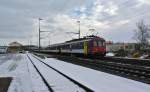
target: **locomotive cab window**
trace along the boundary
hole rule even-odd
[[[104,47],[106,45],[104,41],[102,43]]]
[[[93,41],[93,46],[96,47],[97,45],[97,41]]]
[[[98,45],[99,47],[103,45],[103,42],[99,41],[98,40]]]
[[[105,46],[105,42],[101,41],[93,41],[93,46],[95,47],[99,46],[97,47]]]

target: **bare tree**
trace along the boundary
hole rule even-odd
[[[137,28],[135,31],[135,33],[134,37],[138,42],[139,43],[141,48],[144,48],[148,45],[150,36],[150,27],[149,26],[145,24],[143,20],[140,21],[136,24]]]

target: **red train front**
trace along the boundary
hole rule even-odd
[[[106,47],[105,40],[102,38],[98,37],[94,37],[93,39],[89,41],[89,46],[88,51],[89,49],[89,54],[93,55],[94,56],[105,56],[106,52]]]

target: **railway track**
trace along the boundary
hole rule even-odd
[[[38,61],[42,63],[47,67],[50,69],[51,69],[56,72],[60,75],[64,77],[79,87],[85,91],[81,91],[83,92],[94,92],[94,91],[85,86],[73,79],[62,73],[58,70],[52,67],[44,62],[40,59],[33,55],[31,56],[33,57],[38,60]],[[28,54],[27,56],[33,65],[34,67],[41,77],[43,81],[49,90],[51,92],[55,92],[55,91],[52,86],[48,83],[42,74],[34,63],[34,62],[30,57]],[[80,90],[78,91],[78,90],[74,92],[80,92]]]
[[[128,78],[139,81],[150,84],[150,68],[148,67],[139,66],[135,65],[120,63],[112,62],[108,62],[100,60],[95,60],[93,63],[93,60],[88,60],[88,64],[93,67],[97,67],[98,69],[100,68],[107,72],[108,72],[122,76]],[[80,59],[84,61],[86,60],[82,59]]]
[[[112,57],[106,57],[102,60],[104,60],[108,62],[112,62],[125,64],[129,64],[139,66],[143,67],[141,66],[146,67],[150,67],[150,60],[148,59],[138,59],[130,58],[126,58]]]
[[[90,68],[101,71],[109,73],[116,75],[117,75],[127,78],[138,81],[145,83],[150,84],[150,65],[149,67],[150,61],[146,61],[142,62],[143,60],[142,61],[138,60],[136,62],[136,59],[128,59],[130,60],[126,59],[116,58],[115,59],[111,58],[106,58],[108,59],[104,58],[103,60],[95,59],[87,59],[79,57],[73,57],[65,56],[55,55],[51,57],[53,57],[58,58],[56,59],[62,60],[66,62],[67,62],[79,65]]]

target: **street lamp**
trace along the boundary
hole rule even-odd
[[[80,37],[80,21],[77,21],[78,25],[79,25],[79,29],[77,30],[79,30],[78,35],[79,33],[79,39]]]
[[[41,46],[40,39],[41,39],[40,36],[41,29],[40,28],[40,21],[44,19],[39,18],[38,21],[39,19],[39,52],[40,50],[40,44]]]

